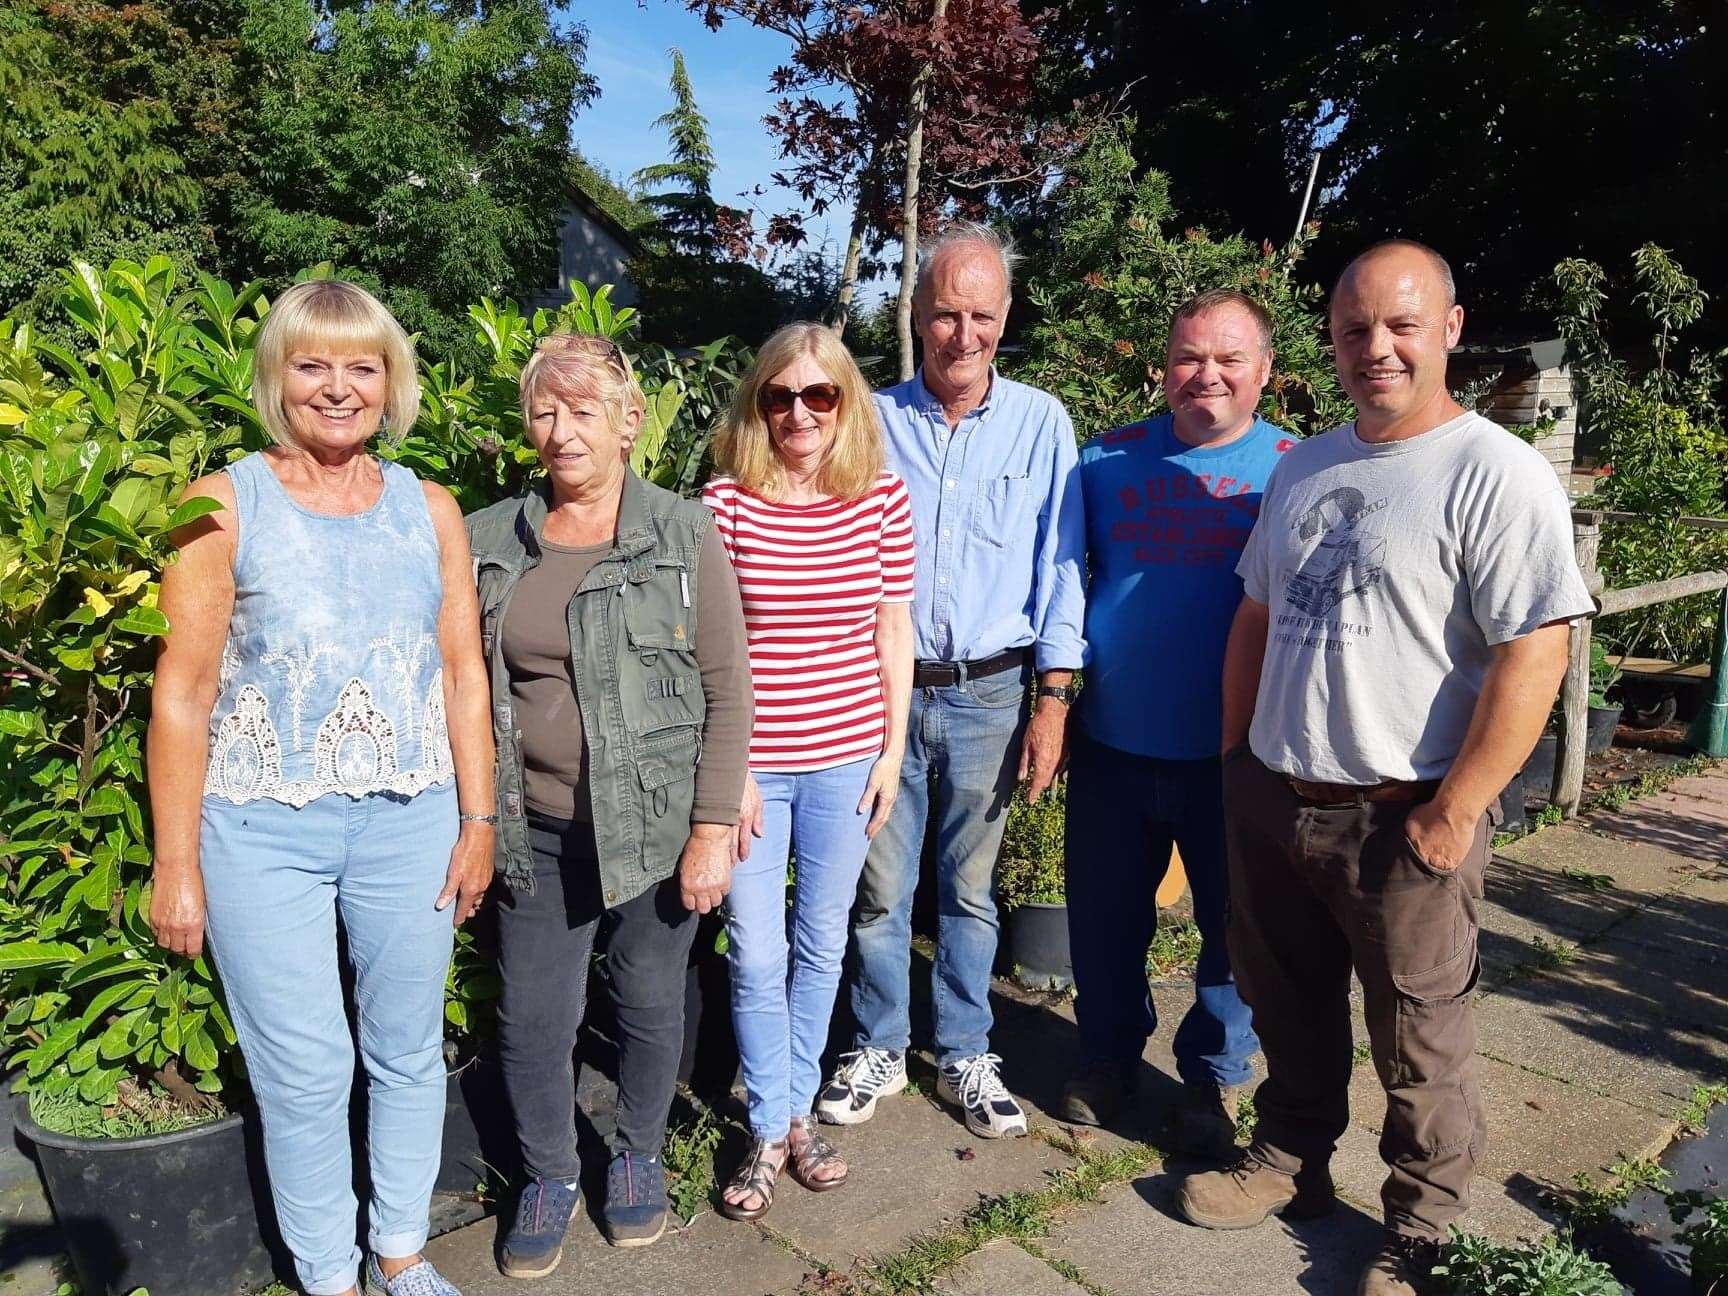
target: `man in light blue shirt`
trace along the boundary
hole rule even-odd
[[[939,922],[933,989],[938,1095],[961,1108],[968,1128],[985,1138],[1026,1134],[1026,1115],[1002,1084],[987,1042],[992,1020],[988,994],[999,932],[993,878],[1012,793],[1021,779],[1034,800],[1048,788],[1061,762],[1073,672],[1081,665],[1085,534],[1073,425],[1054,396],[999,376],[992,365],[1011,296],[1012,249],[987,227],[963,222],[932,242],[922,260],[913,304],[925,362],[917,376],[876,394],[891,467],[905,479],[912,498],[916,546],[914,689],[898,806],[874,842],[860,883],[854,932],[856,972],[850,999],[859,1034],[816,1104],[823,1121],[847,1125],[869,1119],[879,1098],[905,1088],[909,1024],[911,910],[927,823],[934,816]]]

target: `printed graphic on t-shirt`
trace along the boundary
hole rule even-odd
[[[1355,487],[1339,487],[1324,495],[1297,518],[1292,528],[1302,543],[1322,537],[1284,584],[1284,602],[1289,610],[1279,615],[1277,638],[1281,642],[1339,652],[1351,642],[1371,635],[1373,627],[1365,612],[1346,608],[1336,619],[1333,614],[1381,582],[1387,545],[1376,524],[1390,497],[1370,502]]]
[[[1180,564],[1193,567],[1234,567],[1257,514],[1262,489],[1257,482],[1209,474],[1166,474],[1148,477],[1142,484],[1119,486],[1116,495],[1121,514],[1110,523],[1110,541],[1117,546],[1132,546],[1134,562],[1141,564]]]

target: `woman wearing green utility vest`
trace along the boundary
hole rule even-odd
[[[619,1096],[603,1213],[606,1239],[617,1246],[647,1246],[664,1232],[668,1210],[660,1153],[682,1045],[685,970],[699,915],[718,907],[730,886],[732,839],[743,793],[753,708],[738,583],[706,509],[640,479],[625,460],[646,405],[627,358],[612,342],[593,336],[555,335],[542,341],[520,376],[521,412],[547,477],[522,495],[477,512],[467,520],[480,597],[483,645],[490,667],[497,766],[500,965],[500,1047],[504,1074],[528,1177],[499,1259],[506,1275],[531,1279],[552,1272],[579,1197],[572,1056],[584,1012],[589,959],[603,923],[619,1030]]]

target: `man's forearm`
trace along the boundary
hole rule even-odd
[[[1450,820],[1473,823],[1492,803],[1528,757],[1545,725],[1566,668],[1568,628],[1562,623],[1545,626],[1524,637],[1496,647],[1462,747],[1435,798],[1436,808]]]
[[[1266,605],[1245,595],[1233,619],[1224,657],[1222,686],[1221,751],[1231,751],[1247,741],[1255,708],[1269,628],[1269,611]]]

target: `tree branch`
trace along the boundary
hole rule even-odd
[[[0,648],[0,658],[11,663],[45,684],[56,687],[60,687],[60,681],[55,675],[37,666],[10,650]]]

